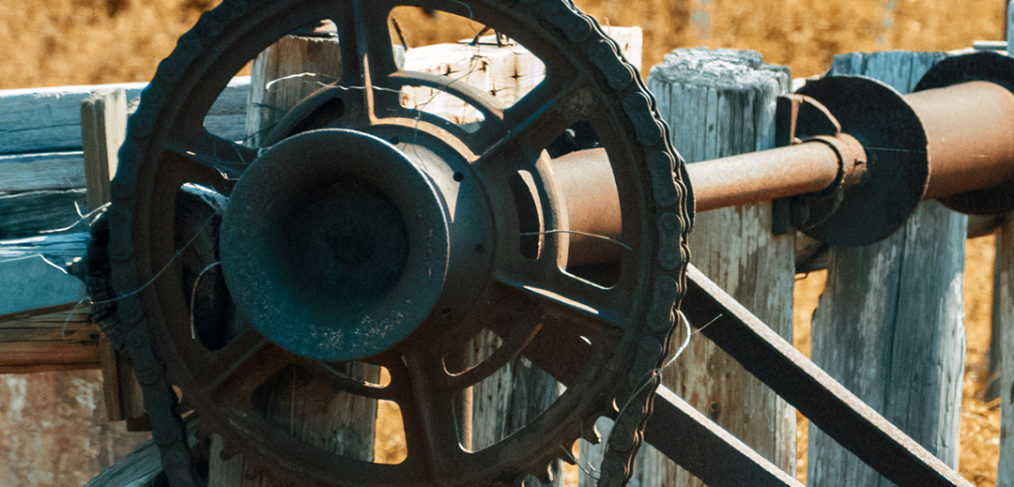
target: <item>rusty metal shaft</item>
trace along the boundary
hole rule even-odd
[[[985,189],[1011,179],[1014,174],[1014,94],[1002,86],[983,81],[974,81],[913,93],[904,97],[921,120],[927,137],[927,149],[930,165],[929,185],[923,199],[936,199],[975,190]]]
[[[992,187],[1014,178],[1014,94],[1004,87],[990,82],[973,81],[942,88],[931,89],[904,96],[905,101],[918,119],[925,134],[929,177],[922,199],[935,199]],[[844,184],[862,184],[868,151],[884,151],[882,147],[863,147],[862,136],[841,133],[779,148],[689,164],[687,168],[694,192],[697,212],[794,196],[832,191]],[[579,235],[585,233],[619,239],[622,225],[618,197],[612,180],[608,157],[604,149],[590,149],[569,154],[553,160],[554,173],[567,205],[570,230],[576,234],[572,239],[571,262],[584,263],[603,262],[618,256],[616,248]]]
[[[686,166],[695,192],[696,211],[707,211],[720,208],[743,205],[803,194],[824,191],[841,180],[843,167],[842,157],[865,158],[862,146],[849,135],[841,134],[842,145],[852,149],[846,156],[825,141],[810,141],[799,144],[768,150],[716,159]]]

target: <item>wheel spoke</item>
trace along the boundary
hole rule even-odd
[[[357,103],[365,113],[365,120],[374,119],[374,106],[380,98],[383,106],[389,104],[391,99],[398,104],[398,92],[390,92],[393,88],[374,88],[385,87],[387,77],[398,70],[394,57],[388,26],[388,16],[391,6],[388,2],[356,0],[353,4],[352,11],[334,19],[339,30],[343,64],[341,85],[348,89],[362,92],[361,103]]]
[[[251,330],[239,336],[214,354],[209,362],[210,367],[205,382],[200,386],[210,393],[222,398],[239,396],[244,400],[249,399],[254,390],[268,380],[285,365],[291,362],[291,355],[271,343],[258,332]]]
[[[364,381],[355,379],[344,373],[335,366],[336,364],[307,359],[299,360],[299,365],[306,371],[329,384],[337,390],[368,398],[382,400],[392,400],[392,392],[384,387],[368,384]]]
[[[167,153],[174,155],[177,159],[196,163],[205,169],[199,172],[207,174],[211,172],[218,175],[218,179],[237,179],[258,156],[257,149],[244,146],[221,138],[202,128],[191,132],[188,136],[171,141],[167,149]]]
[[[605,330],[623,328],[622,320],[624,313],[623,295],[614,289],[606,289],[576,277],[556,270],[540,276],[533,270],[519,274],[500,273],[496,278],[499,282],[522,293],[535,301],[542,311],[544,324],[548,326],[564,326],[572,329],[578,335],[591,337],[598,336]]]
[[[578,80],[565,83],[552,82],[548,78],[534,90],[504,112],[502,123],[485,125],[474,135],[482,144],[481,158],[475,164],[476,170],[488,165],[507,165],[515,169],[528,168],[548,146],[568,128],[585,117],[590,95],[583,82]]]
[[[414,456],[425,458],[434,479],[438,479],[456,475],[467,455],[460,442],[460,434],[455,405],[458,391],[449,387],[448,377],[439,357],[417,353],[406,358],[406,368],[399,372],[407,376],[411,390],[411,399],[401,403],[405,424],[406,441],[410,458]],[[392,370],[392,382],[396,372]]]
[[[519,356],[521,352],[539,331],[540,325],[533,319],[523,319],[521,320],[500,320],[496,323],[492,323],[490,327],[501,339],[501,344],[489,357],[472,367],[458,374],[452,375],[448,380],[454,389],[461,390],[478,383],[506,365]]]

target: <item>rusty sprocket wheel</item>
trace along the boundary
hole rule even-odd
[[[201,481],[187,449],[172,384],[178,386],[205,425],[242,453],[261,459],[275,475],[311,485],[517,485],[526,474],[539,474],[602,415],[619,415],[602,468],[603,486],[625,482],[649,411],[655,371],[668,348],[674,305],[682,295],[692,209],[682,164],[641,80],[596,23],[565,0],[461,1],[228,0],[203,16],[159,68],[130,123],[113,187],[108,251],[121,338],[133,359],[171,486],[198,485]],[[218,137],[204,126],[205,115],[231,78],[250,58],[286,34],[324,19],[335,21],[342,44],[343,76],[318,102],[340,96],[350,118],[336,117],[307,131],[295,130],[275,145],[258,150]],[[448,81],[400,70],[391,51],[386,15],[399,4],[450,12],[492,27],[534,52],[546,66],[546,80],[513,106],[504,109]],[[408,455],[402,463],[389,465],[348,457],[302,441],[258,408],[257,392],[282,372],[295,369],[332,392],[396,402],[403,414]],[[606,282],[583,277],[567,267],[569,213],[544,149],[576,122],[591,125],[608,157],[621,208],[623,253]],[[565,392],[537,418],[501,441],[469,452],[456,431],[453,405],[460,395],[518,355],[527,356],[567,385]],[[408,242],[387,247],[403,259],[389,266],[392,277],[357,290],[377,298],[364,303],[345,294],[345,281],[305,284],[305,275],[327,276],[301,261],[321,245],[362,250],[377,242],[354,234],[309,229],[297,240],[286,236],[294,222],[310,221],[313,228],[335,229],[348,222],[323,215],[306,217],[305,198],[329,205],[336,190],[358,229],[380,210],[402,224],[375,229],[383,239]],[[445,89],[475,106],[486,118],[475,132],[465,131],[401,105],[389,95],[409,83]],[[215,290],[210,308],[190,302],[196,276],[212,269],[189,266],[179,258],[198,237],[218,236],[227,290]],[[227,201],[225,212],[185,228],[178,225],[181,187],[218,193],[208,201]],[[503,341],[499,351],[465,371],[453,373],[446,364],[486,328]],[[334,373],[350,360],[385,367],[392,377],[387,386]],[[547,346],[579,342],[591,345],[580,361],[545,358]],[[537,238],[525,225],[521,203],[535,207]],[[282,209],[261,219],[249,207],[266,208],[280,200]],[[393,310],[390,296],[426,303]],[[194,308],[220,314],[195,326]],[[378,332],[367,325],[380,315],[392,325]],[[347,278],[374,278],[367,264]],[[348,193],[371,202],[362,209],[347,201]],[[453,214],[449,204],[458,197],[468,210]],[[517,180],[522,172],[529,192],[519,198]],[[350,178],[363,184],[348,191],[337,184]],[[333,164],[355,156],[366,164]],[[521,249],[535,236],[535,251]],[[221,282],[217,268],[207,277]]]

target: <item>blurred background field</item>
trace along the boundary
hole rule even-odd
[[[858,0],[847,2],[830,2],[818,0],[577,0],[578,6],[597,17],[603,25],[639,25],[644,29],[645,45],[644,67],[655,65],[670,48],[696,46],[750,48],[762,53],[766,61],[789,66],[796,77],[814,75],[826,69],[834,53],[891,49],[944,50],[967,47],[976,39],[1001,39],[1003,28],[1004,0]],[[0,0],[0,89],[9,88],[149,80],[154,73],[157,63],[171,51],[177,38],[193,24],[201,12],[219,3],[213,0],[50,0],[43,2],[24,0]],[[433,39],[412,39],[413,44],[426,44]]]
[[[672,48],[694,46],[746,48],[760,51],[767,62],[790,66],[795,77],[811,76],[826,70],[835,54],[856,51],[891,50],[949,50],[970,47],[973,41],[1003,39],[1005,0],[857,0],[845,3],[814,0],[576,0],[577,4],[604,24],[621,26],[638,25],[644,29],[644,72]],[[0,0],[0,89],[150,80],[160,60],[170,53],[178,37],[194,24],[201,12],[219,3],[213,0]],[[95,445],[92,450],[43,455],[31,448],[47,448],[46,435],[77,433],[67,426],[102,419],[101,407],[94,399],[98,372],[65,373],[63,377],[43,373],[27,377],[3,377],[0,383],[0,432],[27,428],[26,441],[16,445],[0,443],[0,485],[81,485],[121,452],[123,445]],[[984,401],[983,389],[987,381],[990,305],[992,293],[993,238],[989,237],[968,241],[966,276],[966,323],[968,343],[962,423],[961,473],[979,486],[994,486],[1000,418],[996,404]],[[809,319],[823,285],[823,275],[816,273],[797,282],[796,346],[809,349]],[[69,403],[53,406],[59,417],[32,414],[45,408],[24,401],[26,397],[60,390],[70,383],[84,391]],[[800,420],[800,462],[805,461],[805,421]],[[407,26],[424,20],[424,16],[398,19]],[[437,39],[413,38],[410,45],[424,45]]]

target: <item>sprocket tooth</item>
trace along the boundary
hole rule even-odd
[[[223,461],[230,461],[238,455],[240,454],[239,450],[233,446],[221,436],[202,425],[201,427],[202,435],[207,435],[211,440],[211,454],[213,455],[217,452],[219,458]]]
[[[581,431],[581,438],[594,446],[602,442],[602,438],[596,424],[598,417],[594,416],[584,421]]]
[[[274,485],[274,477],[270,472],[266,466],[259,461],[247,458],[244,468],[244,477],[249,480],[255,480],[260,479],[262,484]]]
[[[216,435],[210,428],[207,424],[198,420],[197,423],[197,433],[198,437],[203,438],[208,438],[211,442]]]
[[[570,450],[563,446],[560,447],[564,449],[565,453],[557,457],[562,461],[570,465],[578,465],[577,459],[575,455]]]
[[[220,450],[219,455],[222,460],[227,461],[232,459],[236,457],[239,453],[237,450],[227,445],[226,445]]]
[[[547,464],[544,468],[539,470],[535,475],[543,484],[548,484],[553,482],[555,476],[553,472],[553,462]]]

